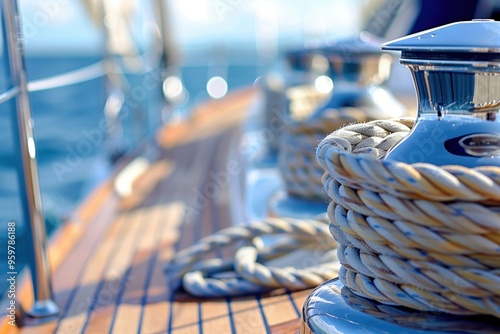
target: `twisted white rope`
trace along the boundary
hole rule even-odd
[[[308,134],[298,134],[284,133],[282,144],[280,148],[278,164],[288,194],[301,198],[314,199],[326,202],[328,198],[323,189],[321,178],[325,171],[319,166],[315,160],[314,150],[320,140],[324,137],[326,133]]]
[[[272,135],[268,137],[267,147],[272,152],[278,152],[283,138],[283,130],[288,120],[295,122],[299,122],[305,119],[322,103],[330,96],[330,95],[321,93],[312,85],[308,84],[289,87],[283,92],[284,87],[273,86],[273,81],[271,77],[271,81],[264,80],[264,84],[263,88],[265,95],[264,103],[263,128]],[[289,113],[284,113],[285,107]]]
[[[274,267],[267,267],[257,262],[258,257],[260,256],[257,248],[252,246],[246,246],[238,250],[235,257],[235,270],[243,278],[258,285],[264,286],[268,288],[284,288],[290,291],[305,289],[316,286],[324,282],[326,277],[333,277],[338,274],[339,265],[337,261],[324,263],[323,265],[313,266],[302,269],[295,268],[290,266],[284,268]],[[298,247],[309,246],[314,245],[314,243],[307,244],[303,242],[293,246],[294,250]],[[287,253],[293,250],[287,249]]]
[[[282,139],[279,154],[279,162],[278,166],[285,182],[287,193],[301,198],[314,199],[326,202],[329,198],[324,192],[322,187],[321,178],[324,173],[323,168],[317,163],[315,155],[315,149],[320,141],[329,133],[346,124],[368,120],[366,114],[361,109],[347,108],[329,109],[324,110],[322,114],[317,114],[297,122],[290,122],[287,126]]]
[[[339,243],[338,256],[342,266],[339,276],[343,283],[357,295],[392,305],[401,305],[420,310],[442,311],[458,314],[479,313],[500,316],[500,167],[465,168],[458,166],[439,167],[428,164],[408,164],[379,160],[411,127],[407,120],[370,122],[347,127],[333,133],[320,143],[317,152],[318,161],[327,172],[323,179],[326,191],[332,200],[328,209],[331,233]]]
[[[258,221],[247,227],[239,226],[230,227],[202,239],[195,245],[179,252],[173,260],[166,266],[165,271],[171,288],[176,289],[182,285],[185,290],[194,295],[203,297],[232,296],[260,292],[275,288],[285,288],[291,291],[314,287],[328,279],[336,276],[338,272],[338,262],[330,260],[321,265],[316,262],[314,266],[302,269],[287,267],[283,268],[263,265],[261,262],[280,257],[298,248],[309,248],[320,254],[328,253],[332,249],[336,248],[336,244],[331,238],[326,224],[315,220],[307,220],[270,218],[263,221]],[[202,262],[204,256],[211,252],[239,242],[244,244],[237,250],[234,261],[227,263],[217,259]],[[259,236],[282,235],[286,237],[282,242],[274,242],[271,247],[264,247]]]
[[[500,202],[500,172],[498,167],[478,167],[471,169],[460,166],[446,166],[440,167],[425,163],[418,163],[410,165],[393,161],[376,159],[384,156],[386,151],[370,144],[379,142],[386,146],[390,147],[404,137],[406,131],[402,133],[389,133],[390,129],[395,127],[393,123],[408,123],[407,119],[402,121],[379,121],[349,126],[333,133],[324,139],[317,148],[317,159],[320,164],[330,175],[341,183],[358,189],[362,188],[406,198],[445,201],[459,200],[483,202],[487,201]],[[366,136],[376,137],[367,142]],[[370,156],[357,155],[364,152]]]

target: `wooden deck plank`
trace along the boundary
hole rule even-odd
[[[149,274],[149,263],[152,256],[158,246],[160,234],[164,224],[163,225],[162,215],[164,212],[163,208],[159,206],[148,208],[148,212],[142,219],[138,233],[143,235],[137,247],[129,268],[130,272],[130,276],[126,283],[122,297],[121,303],[128,304],[140,304],[144,296],[145,283]],[[165,228],[169,231],[169,226]]]
[[[261,301],[264,311],[265,315],[268,320],[268,325],[272,326],[292,320],[297,318],[298,315],[294,307],[291,303],[290,297],[286,293],[285,295],[275,296],[271,298],[263,298]]]
[[[129,233],[131,227],[139,228],[140,219],[140,215],[126,215],[122,214],[118,216],[94,255],[78,286],[76,295],[67,314],[61,321],[61,329],[57,332],[64,332],[67,326],[73,330],[82,331],[87,325],[88,320],[93,318],[95,309],[99,311],[98,321],[100,329],[110,321],[108,315],[113,313],[113,307],[114,297],[120,290],[122,276],[125,272],[123,259],[116,261],[117,258],[116,253],[126,256],[126,251],[133,240]],[[90,311],[90,315],[85,314]],[[82,318],[85,319],[82,324]]]
[[[294,319],[284,323],[278,324],[271,327],[271,333],[274,334],[297,334],[298,332],[298,328],[300,328],[300,319]]]
[[[266,325],[263,320],[261,311],[260,306],[258,300],[253,297],[248,298],[250,299],[233,299],[230,304],[231,311],[234,321],[235,328],[237,333],[241,334],[260,333],[266,333]]]
[[[72,251],[66,254],[66,259],[57,270],[65,273],[64,276],[55,274],[53,280],[53,285],[61,292],[56,295],[56,301],[60,308],[64,310],[74,289],[85,270],[86,264],[90,259],[96,247],[100,244],[107,228],[111,230],[118,228],[121,224],[111,224],[114,206],[115,201],[108,201],[108,205],[105,210],[101,210],[96,220],[89,224],[89,230],[92,233],[87,233],[85,239],[78,242]],[[74,263],[81,263],[82,267],[75,270]]]
[[[142,313],[142,307],[145,291],[144,291],[148,276],[151,269],[149,266],[151,257],[157,246],[159,240],[158,236],[162,225],[161,214],[163,211],[161,207],[158,206],[148,209],[148,213],[144,215],[139,231],[143,235],[135,252],[129,271],[129,278],[122,284],[125,284],[123,293],[117,301],[117,308],[114,319],[112,330],[113,333],[137,332],[140,325],[140,320]]]
[[[202,314],[202,327],[204,333],[231,333],[231,323],[230,319],[228,315],[228,309],[229,307],[228,302],[224,299],[215,300],[205,301],[201,304]]]
[[[100,291],[103,283],[101,280],[107,269],[109,260],[113,255],[116,246],[113,240],[108,239],[104,241],[93,258],[89,266],[92,270],[87,270],[76,288],[77,290],[76,295],[71,304],[69,310],[61,321],[58,332],[62,333],[75,332],[82,332],[86,325],[88,317],[88,312],[91,312],[90,308],[95,308],[95,304],[100,312],[100,317],[106,322],[109,315],[112,315],[112,310],[108,309],[104,303],[104,299],[97,299],[97,295]],[[123,226],[125,218],[122,218],[120,222],[119,226]],[[110,303],[110,299],[106,298],[106,303]]]
[[[127,218],[123,222],[124,227],[119,235],[113,238],[115,243],[119,243],[118,247],[111,255],[111,261],[107,261],[107,267],[103,274],[101,283],[93,301],[93,306],[88,317],[86,328],[86,332],[93,333],[111,328],[114,320],[113,314],[115,314],[117,306],[120,302],[121,295],[128,284],[136,279],[131,273],[130,267],[134,254],[135,250],[145,237],[145,224],[150,223],[151,219],[149,210],[141,208],[123,215]],[[106,312],[106,320],[101,319],[103,312]],[[111,311],[111,317],[107,316]]]
[[[211,218],[211,213],[212,205],[206,205],[215,200],[217,193],[208,191],[207,185],[211,184],[210,174],[213,170],[213,165],[218,165],[219,161],[214,153],[224,149],[224,135],[219,135],[205,140],[205,149],[195,156],[195,160],[192,166],[202,166],[207,169],[201,173],[195,173],[196,177],[192,194],[199,197],[197,199],[203,201],[199,207],[199,210],[192,214],[194,220],[189,220],[183,225],[182,236],[177,244],[178,250],[186,248],[190,246],[203,237],[208,235],[214,232],[214,224]],[[175,301],[171,310],[172,312],[171,318],[172,320],[171,329],[177,329],[192,325],[199,322],[203,316],[203,309],[198,302],[179,302]]]
[[[171,332],[174,334],[196,334],[200,333],[199,326],[200,325],[189,325],[191,326],[187,326],[175,329]]]
[[[153,257],[153,269],[147,289],[143,308],[142,321],[140,331],[142,333],[163,333],[167,331],[167,318],[171,307],[165,278],[163,272],[163,266],[167,261],[171,259],[174,253],[174,243],[179,232],[177,230],[183,218],[184,207],[181,203],[175,202],[164,206],[161,215],[163,223],[167,219],[169,224],[162,224],[162,228],[159,233],[159,241]]]
[[[302,307],[307,297],[308,297],[312,290],[310,288],[309,290],[299,291],[292,294],[291,296],[298,310],[302,310]]]
[[[52,323],[48,323],[35,326],[28,326],[20,328],[14,327],[16,328],[10,328],[8,329],[10,330],[4,330],[0,331],[0,333],[4,334],[5,333],[13,333],[10,329],[14,330],[22,330],[22,334],[32,334],[49,333],[53,333],[55,325],[52,321]]]
[[[142,306],[138,305],[122,304],[119,308],[116,317],[115,321],[112,328],[111,333],[116,334],[135,334],[138,332]]]
[[[111,236],[119,235],[125,224],[126,217],[120,215],[114,222],[109,230],[106,238],[104,239],[96,250],[88,264],[87,269],[83,273],[80,280],[75,287],[76,293],[72,299],[68,308],[62,315],[63,317],[60,322],[57,331],[59,333],[68,333],[81,332],[85,325],[87,318],[87,313],[89,308],[93,303],[93,297],[98,291],[100,279],[106,270],[108,259],[111,255],[115,246],[115,241]],[[60,277],[62,281],[67,272],[63,272]],[[56,275],[61,272],[57,272]]]
[[[170,312],[168,319],[169,319],[168,330],[175,329],[181,327],[185,327],[194,323],[198,323],[199,320],[198,315],[198,302],[184,302],[174,301],[169,310]],[[194,243],[196,231],[200,229],[201,217],[199,217],[194,223],[190,222],[183,224],[181,229],[179,242],[177,243],[175,247],[177,251],[181,249],[185,248]]]
[[[170,307],[170,303],[166,301],[162,301],[164,302],[149,303],[144,306],[143,320],[141,325],[140,332],[144,334],[165,333],[167,332],[167,317]]]

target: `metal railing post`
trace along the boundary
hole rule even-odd
[[[30,262],[30,268],[34,292],[34,304],[28,315],[37,318],[44,318],[58,314],[59,309],[53,300],[50,278],[50,270],[46,245],[46,235],[37,168],[35,142],[33,136],[31,116],[24,59],[24,51],[19,11],[16,0],[2,0],[1,14],[4,42],[7,47],[8,61],[8,73],[12,85],[18,89],[16,100],[16,110],[13,114],[15,123],[14,130],[22,160],[22,174],[20,188],[23,214],[29,225],[29,234],[31,238],[33,257]]]

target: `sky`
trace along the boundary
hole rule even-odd
[[[368,0],[315,0],[311,1],[297,0],[168,0],[170,24],[176,45],[183,50],[189,50],[215,44],[262,48],[272,56],[273,48],[277,45],[300,43],[304,40],[322,38],[329,36],[340,38],[354,35],[359,27],[359,15],[355,8]],[[80,0],[20,0],[21,11],[27,50],[32,53],[42,53],[61,52],[91,54],[99,51],[102,46],[102,34],[98,28],[89,18]],[[151,38],[151,32],[144,23],[153,16],[151,8],[146,5],[148,0],[129,0],[135,9],[143,8],[134,12],[136,39],[139,43],[146,42]],[[111,2],[118,0],[107,0]]]
[[[91,54],[97,52],[102,45],[102,35],[96,25],[89,19],[81,2],[77,0],[18,0],[21,13],[23,30],[27,52],[44,54],[53,52],[86,53]]]

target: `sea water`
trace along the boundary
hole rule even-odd
[[[446,114],[442,117],[432,114],[422,114],[419,118],[417,123],[408,136],[388,153],[385,159],[401,161],[407,163],[425,162],[437,165],[460,165],[472,168],[478,166],[500,166],[500,117],[495,113],[488,113],[488,118],[480,118],[469,115],[453,114]]]

